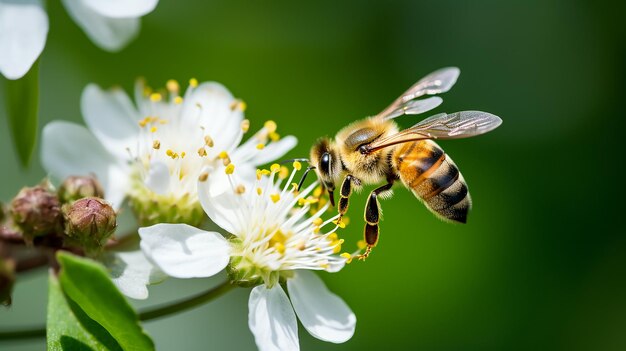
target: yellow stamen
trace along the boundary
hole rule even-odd
[[[174,99],[174,103],[178,105],[182,104],[183,102],[183,98],[179,96],[176,96]]]
[[[280,195],[277,193],[275,194],[271,194],[270,197],[273,202],[273,203],[277,203],[280,199]]]
[[[257,180],[260,180],[261,179],[262,173],[260,169],[257,169],[256,172],[256,176]]]
[[[207,173],[203,173],[199,175],[198,180],[202,182],[206,181],[208,178],[209,174]]]
[[[204,157],[208,155],[207,154],[206,149],[204,149],[203,147],[198,149],[198,153],[200,157]]]
[[[316,226],[320,226],[323,222],[322,218],[318,217],[316,218],[311,222]]]
[[[367,244],[364,240],[359,240],[357,243],[357,247],[361,250],[365,249],[368,245]]]
[[[333,220],[335,221],[331,222],[339,226],[339,228],[345,228],[346,225],[345,222],[337,220]]]
[[[213,147],[214,146],[214,142],[212,138],[208,135],[207,135],[204,137],[205,145],[209,147]]]
[[[168,91],[173,92],[177,92],[179,89],[179,84],[176,80],[172,79],[171,79],[166,82],[166,87]]]
[[[278,243],[275,243],[273,247],[275,248],[277,252],[281,253],[279,254],[284,254],[285,252],[285,245],[281,243],[277,242]]]
[[[352,258],[351,254],[350,254],[346,252],[343,253],[339,256],[346,259],[346,263],[351,263],[352,259]]]
[[[262,143],[260,143],[256,145],[256,147],[259,151],[260,150],[264,149],[265,145]]]
[[[298,171],[300,171],[302,167],[301,163],[298,161],[294,161],[293,164],[293,168],[297,170]]]
[[[280,139],[280,135],[279,134],[275,132],[273,132],[269,133],[269,135],[270,140],[271,140],[275,142],[279,140]]]
[[[233,174],[233,173],[235,169],[235,168],[234,164],[231,163],[227,165],[225,169],[225,173],[228,175]]]
[[[277,127],[277,125],[274,121],[270,120],[269,120],[265,122],[264,126],[268,133],[272,133],[276,131]]]
[[[153,148],[157,150],[160,148],[160,141],[158,140],[154,140],[153,143]]]
[[[154,93],[150,95],[150,100],[153,102],[157,102],[161,101],[162,97],[161,94],[157,93]]]
[[[286,179],[289,175],[289,171],[287,167],[283,166],[280,167],[279,178],[282,179]]]
[[[189,85],[194,88],[198,86],[198,80],[194,78],[191,78],[189,81]]]
[[[256,191],[258,195],[262,195],[262,190],[259,186],[256,190]]]
[[[328,240],[332,242],[338,240],[338,236],[337,234],[333,232],[334,233],[329,234],[327,237]]]
[[[235,190],[236,194],[242,195],[241,194],[245,193],[245,186],[240,184],[240,185],[237,186]]]
[[[229,158],[228,156],[222,160],[222,162],[224,166],[228,166],[231,162],[230,156]]]
[[[157,131],[157,127],[153,127],[155,126],[151,127],[150,131],[151,133],[155,133]]]
[[[314,189],[316,190],[314,190],[312,195],[316,197],[320,197],[322,194],[323,190],[321,186],[319,186]]]
[[[241,128],[244,133],[248,131],[250,126],[250,121],[248,119],[244,119],[241,123]]]
[[[229,157],[227,152],[225,151],[223,151],[219,153],[218,156],[219,159],[225,159]]]
[[[271,165],[270,169],[272,173],[278,173],[280,170],[280,165],[275,163]]]
[[[184,158],[186,156],[186,152],[182,151],[184,152],[181,152],[181,158]]]

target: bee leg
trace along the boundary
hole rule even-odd
[[[366,205],[364,216],[366,223],[364,232],[364,236],[367,246],[365,252],[357,257],[359,260],[363,260],[367,258],[371,252],[373,247],[377,245],[379,234],[380,206],[377,197],[382,193],[391,189],[394,181],[389,181],[389,183],[377,188],[371,192]]]
[[[349,174],[344,179],[341,186],[340,193],[340,198],[338,206],[339,217],[336,223],[340,223],[343,216],[347,211],[349,203],[349,197],[352,192],[352,186],[353,182],[356,187],[360,186],[361,181],[355,177]]]

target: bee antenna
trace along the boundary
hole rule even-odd
[[[315,169],[317,167],[311,166],[309,166],[305,171],[301,179],[298,184],[297,191],[300,191],[301,188],[306,178],[306,177],[310,171]]]
[[[284,160],[278,163],[281,164],[285,164],[297,161],[299,162],[303,162],[310,163],[310,161],[306,158],[293,158],[295,159],[290,159]]]

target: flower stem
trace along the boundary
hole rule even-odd
[[[180,312],[192,308],[210,301],[220,296],[235,287],[228,280],[207,291],[181,301],[159,307],[139,313],[139,320],[145,321],[155,319]]]
[[[150,309],[139,313],[138,316],[140,321],[146,321],[163,317],[181,312],[206,303],[220,296],[235,287],[228,280],[211,289],[196,295],[180,301]],[[40,327],[38,328],[9,331],[0,331],[0,340],[13,340],[46,337],[46,327]]]

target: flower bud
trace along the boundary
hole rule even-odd
[[[100,198],[92,197],[87,198],[83,198],[63,206],[65,225],[66,243],[83,248],[88,255],[93,255],[99,253],[107,238],[112,235],[116,227],[116,214],[110,204]]]
[[[38,236],[55,233],[60,231],[62,220],[61,205],[56,195],[49,190],[47,186],[41,185],[33,187],[24,187],[12,201],[10,210],[14,224],[22,230],[24,238],[29,241]]]
[[[15,264],[13,261],[5,260],[0,257],[0,304],[7,306],[11,304],[11,296],[15,280],[15,276],[14,272]]]
[[[104,191],[99,181],[94,176],[71,176],[66,178],[59,188],[58,193],[59,198],[62,203],[67,203],[87,197],[95,197],[104,198]]]

